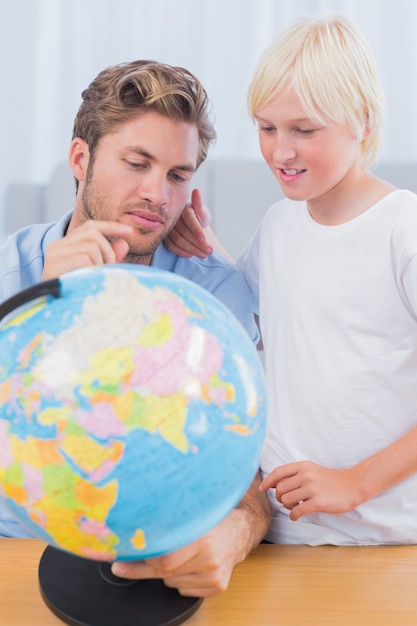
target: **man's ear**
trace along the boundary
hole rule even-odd
[[[68,156],[69,161],[69,165],[74,176],[79,181],[85,181],[86,178],[89,160],[89,149],[87,143],[83,139],[76,137],[71,143]]]

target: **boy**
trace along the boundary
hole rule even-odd
[[[276,543],[335,544],[408,544],[417,542],[417,278],[417,196],[375,177],[368,169],[375,162],[381,135],[382,91],[372,54],[357,27],[345,17],[330,13],[322,18],[304,19],[279,36],[263,54],[249,89],[249,107],[258,127],[261,151],[287,198],[270,208],[238,263],[250,287],[259,319],[264,349],[269,409],[269,427],[262,462],[262,492],[267,490],[274,516],[266,539]]]

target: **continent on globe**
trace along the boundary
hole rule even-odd
[[[172,273],[144,266],[118,265],[73,271],[60,277],[60,296],[42,295],[7,313],[0,325],[0,494],[16,517],[37,536],[58,548],[95,560],[139,559],[168,552],[197,539],[225,517],[243,496],[257,472],[266,426],[266,399],[262,368],[256,350],[238,321],[224,305],[193,282]]]

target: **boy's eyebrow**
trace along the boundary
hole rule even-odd
[[[258,121],[266,122],[267,120],[265,118],[261,117],[256,114],[255,113],[254,118]]]
[[[290,119],[289,121],[294,124],[311,123],[316,123],[312,119],[308,117],[303,118]],[[259,116],[255,114],[254,117],[257,121],[259,121],[267,123],[271,123],[270,121],[265,118]]]

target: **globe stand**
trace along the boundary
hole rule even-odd
[[[116,577],[112,574],[110,564],[82,558],[48,546],[42,555],[39,565],[39,584],[42,597],[49,609],[65,623],[71,626],[113,626],[117,624],[125,626],[175,626],[181,624],[197,611],[204,599],[181,596],[177,590],[167,587],[161,580],[153,579],[134,581]]]

